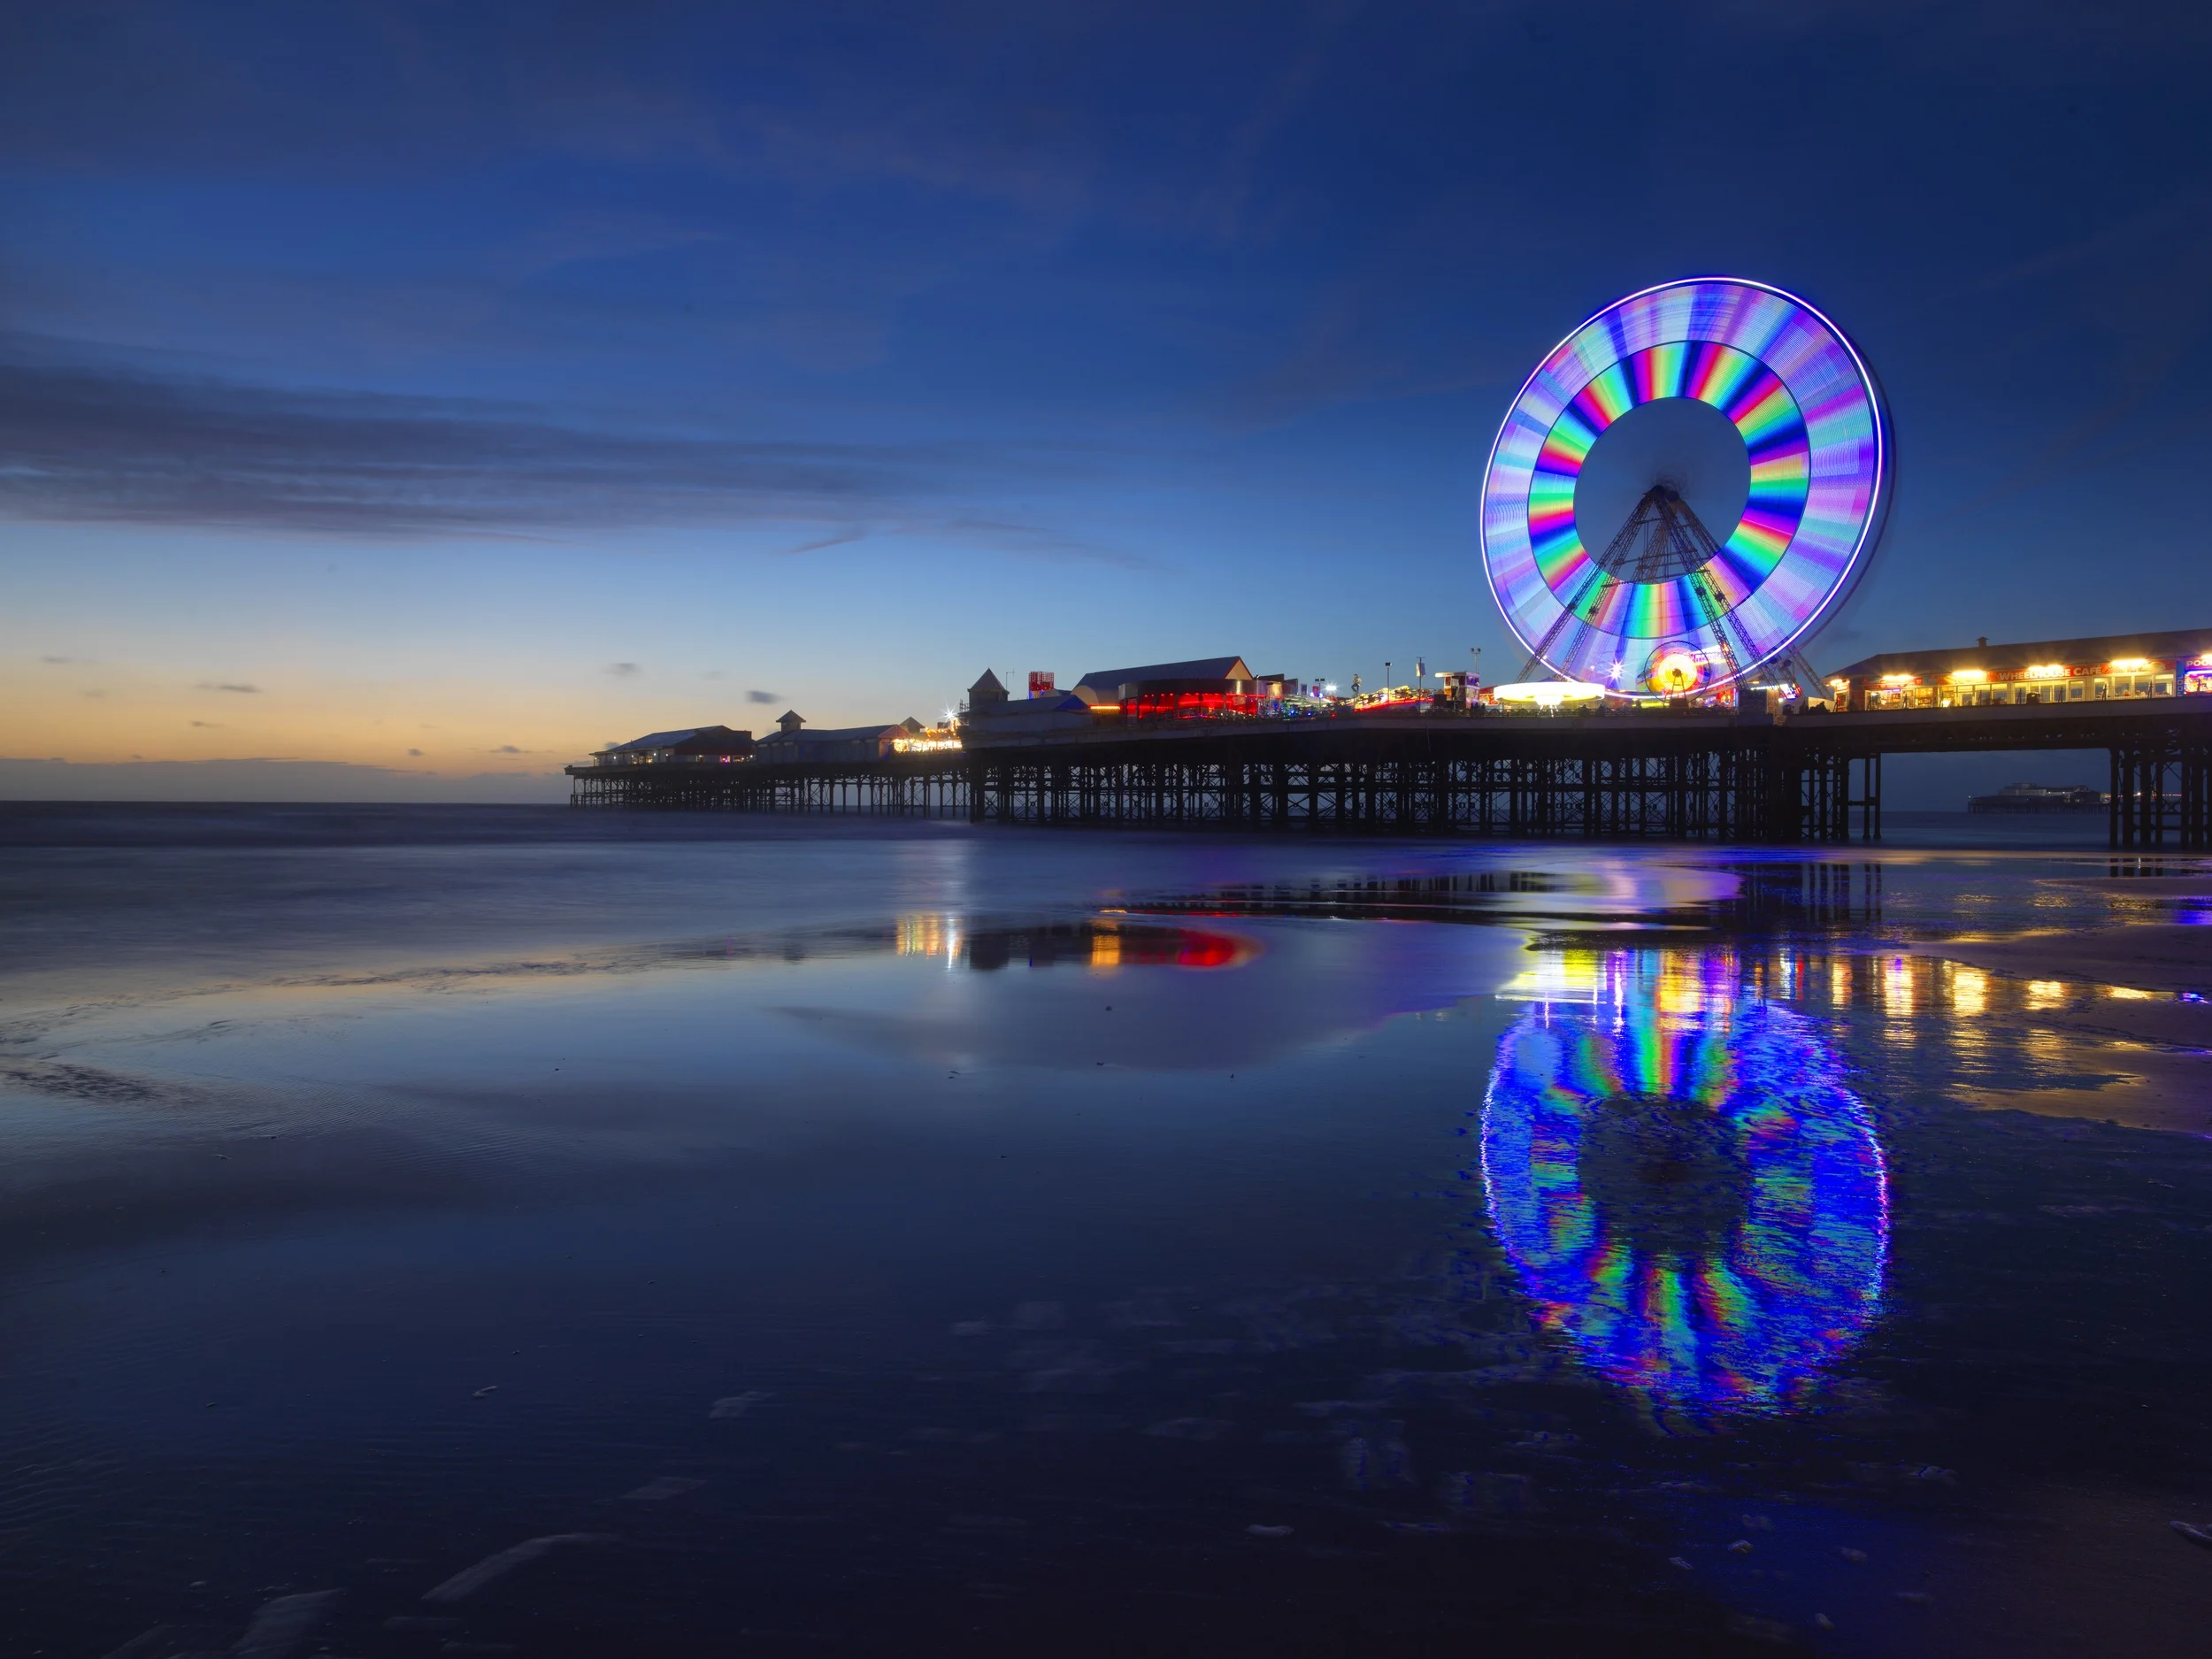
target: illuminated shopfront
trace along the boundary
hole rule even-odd
[[[2212,693],[2212,629],[1992,647],[1984,640],[1969,649],[1884,655],[1841,669],[1828,683],[1847,708],[1874,710],[1947,709],[2099,703]]]

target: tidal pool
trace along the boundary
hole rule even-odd
[[[234,808],[0,810],[0,1652],[52,1655],[985,1653],[2198,1654],[2212,1612],[2212,1557],[2169,1525],[2212,1519],[2212,1098],[2208,880],[2193,863],[2077,852],[1456,846],[974,832],[964,826],[578,814]]]

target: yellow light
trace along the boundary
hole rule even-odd
[[[1688,965],[1685,958],[1670,955],[1661,958],[1661,967],[1653,993],[1653,1005],[1662,1016],[1699,1015],[1704,1011],[1710,998],[1706,980],[1698,968]]]
[[[958,737],[946,738],[903,738],[893,740],[892,748],[896,753],[920,753],[962,750],[963,743]]]
[[[1985,682],[1989,677],[1985,670],[1975,669],[1963,669],[1953,672],[1948,677],[1951,682],[1956,684],[1978,684]]]
[[[1697,657],[1688,652],[1677,650],[1666,653],[1653,665],[1647,682],[1653,689],[1679,693],[1695,689],[1703,677],[1702,664]]]
[[[936,956],[945,953],[956,935],[957,918],[934,914],[917,913],[899,917],[897,923],[896,955]]]
[[[1907,687],[1917,683],[1916,676],[1901,673],[1885,675],[1880,677],[1880,684],[1889,687]]]
[[[1095,714],[1121,712],[1121,705],[1118,703],[1101,703],[1091,705],[1091,711]]]
[[[1597,1003],[1605,982],[1605,958],[1597,952],[1586,951],[1548,952],[1535,966],[1515,976],[1494,994],[1500,997],[1548,1002]]]
[[[1961,967],[1955,970],[1951,987],[1953,1008],[1955,1013],[1963,1016],[1979,1016],[1986,1011],[1988,981],[1986,974],[1976,969]]]
[[[1502,685],[1494,688],[1493,695],[1500,703],[1532,704],[1548,709],[1569,703],[1585,703],[1602,699],[1608,689],[1600,685],[1566,681],[1542,681]]]
[[[2118,986],[2109,986],[2105,988],[2108,997],[2119,1000],[2156,1000],[2157,993],[2135,988]]]
[[[2034,680],[2051,680],[2065,678],[2069,672],[2066,665],[2058,664],[2032,664],[2024,672],[2027,678]]]
[[[1910,1014],[1915,993],[1914,967],[1909,958],[1894,957],[1886,964],[1884,972],[1883,1002],[1886,1012],[1893,1017]]]
[[[2120,672],[2139,672],[2151,671],[2154,665],[2150,659],[2139,657],[2114,659],[2108,665],[2111,671]]]

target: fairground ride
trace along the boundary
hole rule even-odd
[[[1770,670],[1809,692],[1816,684],[1798,646],[1843,602],[1875,553],[1892,495],[1893,447],[1887,408],[1866,360],[1838,326],[1805,301],[1772,286],[1739,278],[1694,278],[1639,291],[1591,316],[1545,357],[1521,388],[1494,442],[1485,476],[1480,535],[1487,580],[1509,628],[1538,664],[1563,678],[1632,696],[1717,697]]]

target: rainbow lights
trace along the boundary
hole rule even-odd
[[[1597,1373],[1674,1406],[1751,1412],[1790,1406],[1841,1356],[1878,1311],[1888,1233],[1886,1166],[1866,1110],[1843,1086],[1841,1069],[1801,1018],[1753,998],[1724,974],[1651,952],[1606,956],[1582,995],[1541,1000],[1503,1038],[1482,1112],[1482,1163],[1489,1210],[1503,1247],[1543,1320]]]
[[[1888,420],[1870,372],[1841,332],[1802,300],[1759,282],[1721,278],[1688,280],[1636,293],[1588,319],[1554,350],[1525,383],[1494,444],[1485,480],[1480,538],[1490,586],[1513,633],[1551,669],[1570,680],[1621,681],[1617,664],[1645,672],[1640,689],[1671,690],[1647,677],[1661,659],[1655,645],[1684,642],[1703,666],[1697,687],[1726,686],[1788,648],[1847,591],[1876,541],[1888,505],[1891,449]],[[1580,526],[1573,512],[1576,480],[1608,427],[1638,405],[1670,397],[1697,398],[1726,415],[1746,444],[1750,492],[1739,523],[1709,526],[1719,549],[1703,566],[1667,580],[1636,581],[1602,569],[1592,554],[1609,543],[1619,526]]]

